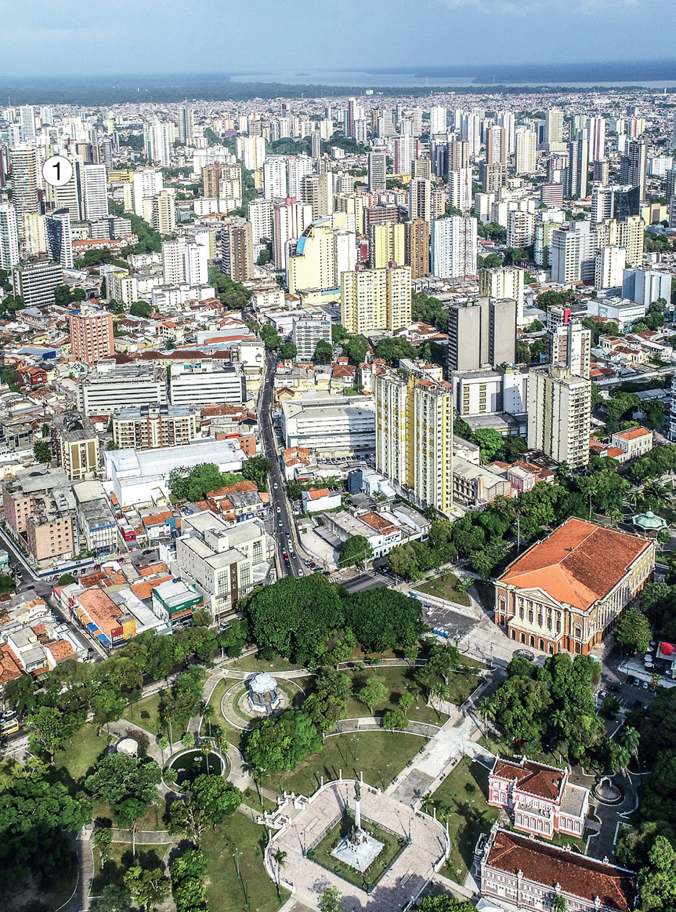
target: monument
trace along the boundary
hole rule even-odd
[[[366,872],[373,862],[384,848],[384,844],[376,839],[362,828],[360,807],[361,793],[361,783],[355,782],[355,793],[354,824],[350,831],[330,854],[338,860],[362,873]]]

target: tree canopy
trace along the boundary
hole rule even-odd
[[[125,826],[142,816],[157,797],[157,787],[161,780],[161,772],[159,766],[152,760],[143,760],[121,752],[103,756],[96,769],[86,780],[86,788],[96,797],[105,799],[118,822]]]
[[[262,720],[247,736],[244,751],[244,758],[252,768],[266,770],[272,773],[293,769],[298,762],[304,761],[308,753],[315,752],[320,749],[322,742],[321,736],[309,715],[303,711],[286,710],[278,718]]]

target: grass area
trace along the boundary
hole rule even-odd
[[[387,871],[406,844],[406,840],[384,830],[362,818],[362,827],[384,845],[379,854],[364,874],[336,859],[331,854],[343,837],[348,834],[354,823],[353,817],[348,811],[343,817],[322,839],[309,855],[316,863],[332,871],[340,877],[364,890],[368,884],[375,886],[379,880]]]
[[[166,830],[166,824],[163,819],[165,811],[165,799],[159,796],[157,801],[148,808],[142,817],[138,821],[139,830],[145,831],[162,830]],[[93,802],[92,813],[93,820],[97,820],[108,821],[107,825],[119,826],[110,809],[108,804],[105,800],[97,799]]]
[[[136,857],[134,858],[131,843],[112,842],[108,859],[103,863],[98,849],[94,848],[93,852],[94,862],[94,876],[92,884],[92,896],[98,896],[105,885],[112,883],[122,884],[124,873],[135,864],[139,864],[145,869],[153,869],[160,867],[163,857],[169,848],[168,844],[153,844],[136,845]]]
[[[480,835],[488,832],[499,815],[499,810],[487,804],[488,771],[481,765],[464,756],[458,764],[435,791],[430,800],[430,810],[432,805],[437,809],[437,816],[443,817],[445,811],[448,815],[448,821],[451,844],[451,853],[441,872],[456,883],[462,884],[472,864],[475,846]]]
[[[260,659],[258,655],[253,654],[238,659],[229,664],[227,667],[238,670],[257,673],[264,672],[271,672],[269,673],[298,670],[303,669],[303,665],[293,664],[279,655],[272,660],[266,660]]]
[[[159,736],[165,733],[160,721],[159,712],[160,694],[158,692],[142,699],[134,705],[129,704],[125,712],[125,718],[154,735]],[[174,742],[180,740],[185,732],[185,726],[174,723],[172,732]]]
[[[402,666],[376,666],[367,668],[362,671],[350,672],[352,680],[353,692],[347,703],[346,718],[360,718],[372,715],[371,710],[357,698],[357,694],[362,686],[370,677],[377,676],[383,679],[389,692],[387,700],[375,708],[375,715],[381,716],[384,711],[396,708],[399,696],[409,690],[417,699],[410,709],[408,715],[411,720],[430,723],[437,725],[442,725],[448,717],[442,713],[437,714],[435,710],[427,706],[424,697],[413,679],[414,668]]]
[[[241,743],[243,732],[228,723],[221,714],[221,700],[225,692],[231,684],[231,681],[222,680],[218,682],[208,702],[215,707],[215,712],[214,723],[219,725],[224,731],[229,742],[238,747]]]
[[[258,792],[255,786],[245,790],[243,803],[251,808],[260,812],[269,811],[274,811],[277,806],[275,802],[263,795],[259,800]]]
[[[98,737],[96,725],[87,724],[64,745],[63,749],[56,751],[54,758],[54,766],[57,776],[67,785],[81,785],[86,776],[91,772],[108,745],[110,740],[105,730]]]
[[[319,787],[321,780],[338,779],[340,769],[344,777],[358,778],[363,770],[364,779],[371,785],[385,788],[406,765],[426,744],[426,738],[397,732],[373,731],[328,737],[320,751],[310,756],[293,770],[272,776],[270,787],[279,791],[286,790],[310,796]]]
[[[424,593],[454,602],[461,605],[469,607],[471,603],[470,598],[467,593],[457,588],[459,580],[457,576],[451,572],[447,572],[441,576],[425,582],[416,586],[417,590]]]
[[[555,845],[565,847],[563,846],[569,845],[576,848],[583,854],[585,853],[586,845],[586,839],[593,832],[589,829],[585,829],[584,838],[580,838],[561,833],[554,833],[551,841]]]
[[[281,907],[290,895],[282,889],[282,898],[278,899],[276,887],[264,869],[263,854],[267,836],[265,828],[259,826],[242,814],[234,814],[214,830],[210,829],[203,834],[201,848],[206,858],[208,867],[207,883],[207,905],[210,912],[240,912],[245,908],[262,912],[273,912]],[[238,880],[234,852],[238,848],[241,880]],[[248,906],[245,902],[245,885],[248,892]]]

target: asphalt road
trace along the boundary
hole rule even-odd
[[[292,575],[297,577],[306,575],[307,571],[299,554],[297,532],[285,493],[285,482],[281,471],[272,422],[272,406],[273,384],[277,361],[275,354],[269,351],[266,353],[267,365],[265,382],[259,405],[259,419],[261,426],[265,454],[272,464],[269,487],[270,495],[270,518],[266,522],[266,527],[275,540],[277,553],[277,561],[280,575]],[[282,550],[286,550],[288,557],[288,565],[284,559]],[[289,551],[290,543],[293,543],[293,551]]]

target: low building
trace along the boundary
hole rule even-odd
[[[337,492],[331,493],[328,488],[321,488],[319,489],[312,488],[302,492],[303,512],[308,513],[321,512],[325,510],[332,510],[340,507],[342,503],[341,493]]]
[[[495,473],[485,466],[477,465],[463,458],[456,455],[453,460],[453,499],[473,507],[492,502],[498,496],[512,497],[512,486],[509,480]]]
[[[119,528],[103,485],[97,481],[86,481],[74,485],[73,489],[77,502],[77,512],[80,534],[86,545],[87,550],[99,557],[116,553],[118,549],[120,540]]]
[[[632,912],[637,902],[637,888],[636,877],[632,872],[538,840],[499,828],[495,826],[485,844],[480,864],[482,897],[494,901],[498,906],[513,909],[551,909],[555,896],[563,896],[571,912]]]
[[[506,569],[495,583],[495,621],[511,639],[550,654],[565,651],[575,654],[589,654],[613,628],[619,616],[637,597],[651,577],[655,566],[655,543],[640,537],[576,519],[572,517],[545,539],[532,546]]]
[[[653,449],[653,432],[643,427],[637,427],[613,434],[611,440],[611,446],[620,449],[623,455],[617,457],[617,462],[624,463],[643,455]]]
[[[194,585],[188,584],[181,580],[173,580],[162,583],[152,590],[152,603],[153,611],[157,616],[167,620],[172,631],[179,628],[192,625],[194,611],[202,607],[204,603],[203,597]]]
[[[156,404],[145,404],[137,408],[117,410],[112,414],[113,436],[115,444],[121,448],[132,448],[138,450],[143,450],[186,445],[197,437],[198,421],[198,414],[193,406],[189,405]]]
[[[57,465],[62,466],[71,481],[90,478],[94,475],[100,463],[99,454],[99,443],[95,424],[85,415],[79,412],[68,412],[55,415],[52,433],[52,451],[56,458]]]
[[[574,785],[569,780],[569,769],[564,770],[531,761],[524,757],[519,763],[496,759],[489,776],[488,804],[504,809],[514,823],[515,829],[549,839],[559,832],[582,838],[589,804],[589,789]]]
[[[170,382],[170,396],[172,405],[179,405],[199,407],[223,404],[238,404],[246,401],[246,378],[242,367],[237,364],[223,364],[209,360],[205,360],[200,363],[187,362],[171,365]]]
[[[248,479],[228,486],[223,487],[209,493],[206,499],[206,507],[216,513],[221,513],[228,523],[238,523],[257,518],[264,519],[269,515],[270,496],[267,492],[259,492],[256,484]]]
[[[166,368],[143,364],[130,364],[117,367],[113,359],[97,363],[96,372],[91,372],[78,386],[78,408],[87,415],[110,415],[117,409],[136,408],[143,404],[167,403]]]

